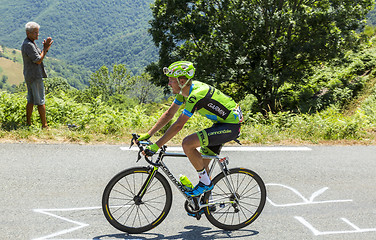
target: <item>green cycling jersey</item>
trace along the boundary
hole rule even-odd
[[[174,103],[178,105],[185,103],[185,107],[183,112],[186,116],[191,117],[194,113],[196,111],[201,115],[206,117],[216,123],[230,123],[237,124],[243,121],[242,114],[240,108],[234,100],[217,89],[211,86],[201,82],[197,81],[193,81],[190,87],[189,96],[186,98],[180,94],[177,94]]]

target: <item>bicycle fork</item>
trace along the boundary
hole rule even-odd
[[[153,168],[149,170],[150,173],[148,177],[145,181],[143,185],[137,195],[133,199],[136,205],[139,205],[143,203],[142,200],[143,196],[145,195],[146,191],[151,184],[153,179],[154,179],[156,172],[157,174],[158,168],[159,167],[155,166]]]

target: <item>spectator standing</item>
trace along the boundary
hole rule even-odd
[[[45,91],[43,82],[43,78],[48,78],[44,68],[43,61],[54,40],[49,37],[43,41],[43,50],[41,51],[36,44],[34,40],[38,40],[39,34],[40,25],[34,22],[28,22],[25,26],[26,33],[26,37],[21,47],[22,54],[24,67],[23,72],[25,80],[27,87],[27,104],[26,109],[27,125],[31,126],[31,118],[34,106],[37,105],[42,125],[42,129],[47,129],[48,127],[46,119],[45,94]]]

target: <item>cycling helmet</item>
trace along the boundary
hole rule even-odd
[[[185,76],[188,79],[194,78],[193,77],[195,73],[195,69],[192,62],[186,61],[179,61],[171,64],[168,68],[166,67],[163,68],[163,73],[169,77],[175,77],[177,78],[181,76]]]

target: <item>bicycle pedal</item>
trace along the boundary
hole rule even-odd
[[[193,213],[187,212],[188,216],[190,216],[196,218],[198,220],[202,219],[201,218],[201,216],[204,212],[204,211],[202,208],[199,212]]]
[[[215,212],[216,210],[216,206],[214,205],[210,206],[209,207],[209,212]]]

